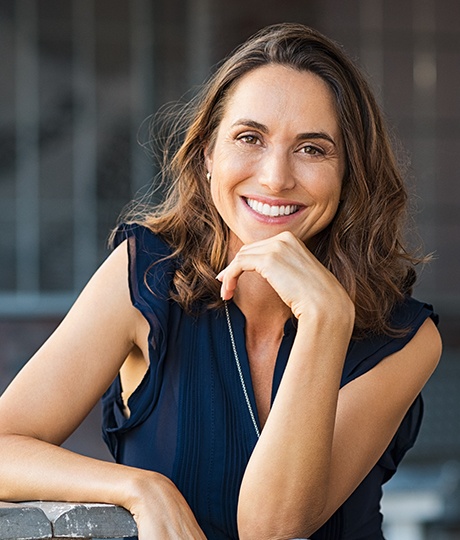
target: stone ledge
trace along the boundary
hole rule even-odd
[[[123,508],[117,506],[104,504],[51,502],[33,501],[32,502],[10,503],[0,502],[0,540],[33,540],[65,538],[77,538],[84,539],[124,538],[137,535],[137,527],[130,513]]]
[[[0,540],[27,540],[32,539],[36,540],[52,538],[52,527],[50,522],[42,510],[31,506],[25,506],[18,504],[0,502]]]

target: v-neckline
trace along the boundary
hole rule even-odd
[[[234,335],[235,343],[240,361],[241,368],[249,399],[259,431],[261,431],[261,424],[257,405],[255,395],[254,387],[246,345],[246,337],[245,333],[246,325],[246,318],[244,314],[236,303],[231,301],[228,305],[229,312]],[[270,406],[272,406],[284,372],[296,333],[296,327],[291,317],[284,323],[283,335],[277,353],[272,379]]]

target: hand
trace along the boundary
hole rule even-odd
[[[159,473],[144,472],[142,480],[138,484],[134,501],[126,505],[137,523],[139,540],[150,540],[154,539],[171,540],[207,540],[198,524],[194,515],[186,501],[175,485],[167,478]]]
[[[283,232],[273,237],[243,246],[231,262],[216,278],[222,282],[221,295],[224,300],[228,300],[232,298],[238,283],[239,278],[243,272],[257,272],[270,284],[298,320],[304,314],[318,314],[318,310],[334,311],[338,314],[349,313],[354,317],[354,306],[348,294],[332,273],[325,268],[299,239],[289,232]]]

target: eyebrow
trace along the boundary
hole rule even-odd
[[[326,132],[321,131],[319,132],[307,132],[298,134],[296,137],[297,140],[312,139],[320,139],[325,140],[329,142],[335,146],[337,146],[333,138]],[[240,125],[251,127],[260,131],[265,134],[269,134],[269,130],[267,126],[256,121],[248,119],[240,119],[232,124],[232,128],[233,127]]]
[[[260,123],[253,120],[247,119],[240,119],[233,123],[231,127],[235,127],[239,125],[242,125],[256,129],[266,134],[269,132],[268,127],[263,124]]]

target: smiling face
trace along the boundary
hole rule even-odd
[[[345,162],[341,135],[331,93],[325,82],[315,74],[279,65],[268,65],[255,69],[242,77],[230,94],[214,142],[206,157],[206,166],[211,175],[211,194],[217,209],[231,231],[231,250],[233,254],[242,245],[273,236],[288,229],[307,244],[331,222],[338,208]]]

